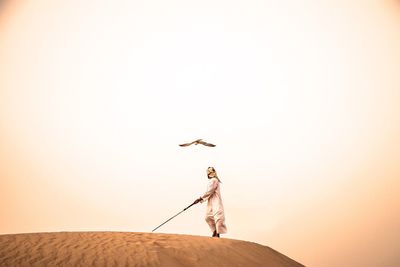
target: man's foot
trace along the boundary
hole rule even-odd
[[[218,233],[215,231],[214,230],[212,237],[218,237],[219,238],[220,237],[219,233]]]

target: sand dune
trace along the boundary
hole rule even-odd
[[[283,266],[298,267],[302,265],[272,249],[255,243],[229,239],[184,235],[122,232],[59,232],[57,233],[36,233],[22,234],[0,235],[0,266],[139,266],[172,266],[176,267],[191,266],[215,266],[222,267],[247,266],[251,267],[262,266],[274,267]]]

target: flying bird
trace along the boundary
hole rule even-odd
[[[184,147],[189,146],[193,144],[197,145],[200,144],[204,145],[205,146],[211,147],[215,147],[216,145],[209,143],[206,142],[201,139],[198,139],[194,141],[189,143],[181,144],[178,146]]]

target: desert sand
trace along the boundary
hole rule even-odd
[[[172,234],[121,232],[58,232],[54,233],[33,233],[0,235],[0,266],[172,266],[176,267],[191,266],[212,266],[225,267],[243,266],[254,267],[259,266],[278,267],[299,267],[303,265],[268,247],[255,243],[231,239]]]

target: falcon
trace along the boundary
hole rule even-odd
[[[200,144],[204,145],[205,146],[211,147],[215,147],[216,145],[209,143],[206,142],[201,139],[198,139],[194,141],[189,143],[180,144],[179,146],[184,147],[189,146],[193,144],[197,145]]]

